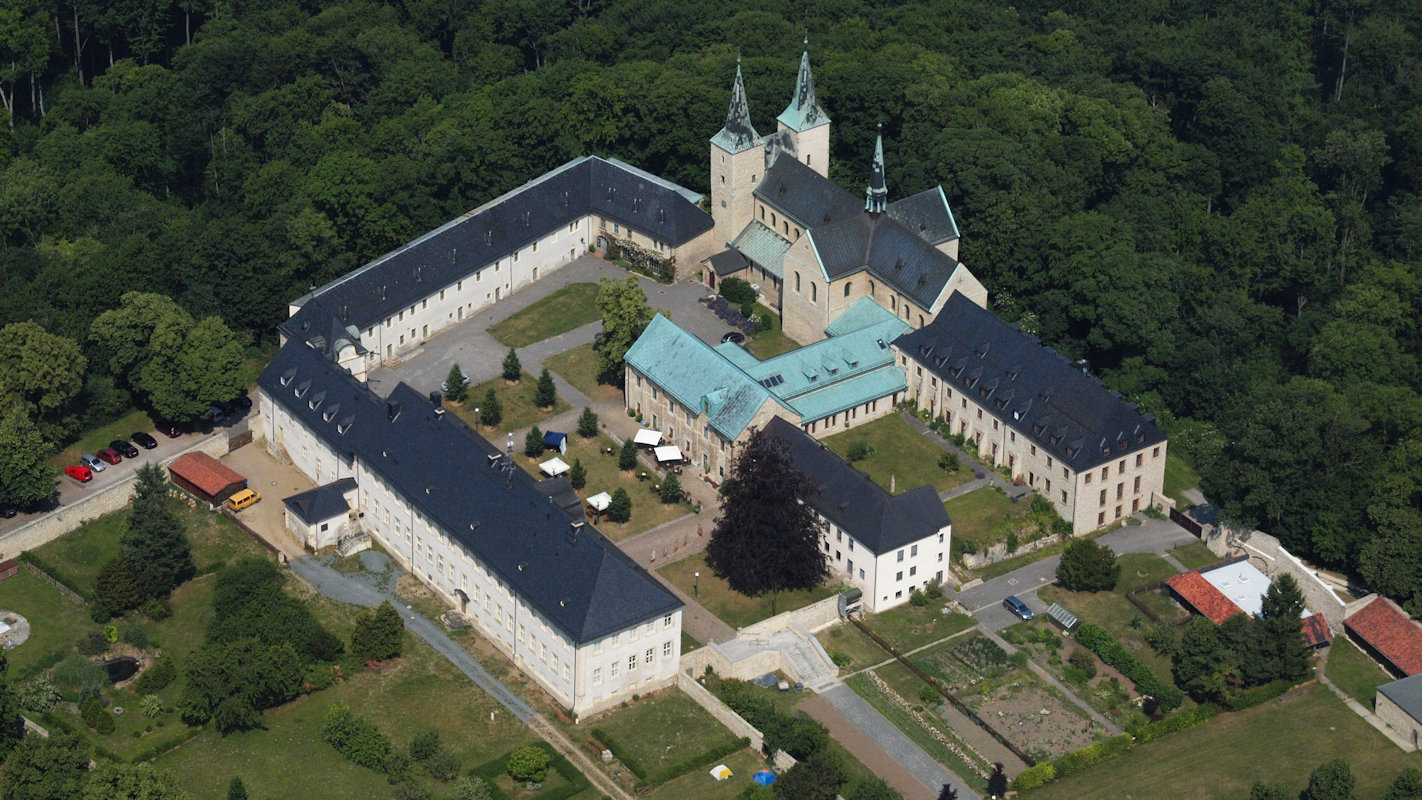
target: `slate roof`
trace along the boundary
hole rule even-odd
[[[246,478],[204,452],[197,451],[181,455],[169,464],[169,472],[182,478],[210,496],[217,496],[236,483],[246,487]]]
[[[343,478],[334,482],[286,498],[282,501],[288,509],[307,525],[315,524],[339,516],[346,515],[351,508],[343,495],[355,489],[357,484],[353,478]]]
[[[817,101],[808,52],[802,53],[795,91],[790,103],[777,119],[793,130],[800,132],[829,123],[829,117]]]
[[[758,220],[751,220],[730,245],[748,260],[758,265],[763,270],[783,280],[784,270],[784,257],[791,244]]]
[[[313,335],[329,335],[333,317],[343,326],[364,329],[440,289],[464,278],[590,212],[678,247],[712,228],[712,218],[687,197],[695,193],[614,160],[591,156],[575,159],[514,190],[418,238],[294,302],[303,307],[279,327],[290,337],[306,341]]]
[[[715,254],[708,258],[708,262],[715,273],[720,276],[732,275],[748,268],[749,262],[742,254],[732,249],[728,249]]]
[[[1083,373],[1054,350],[955,292],[929,325],[901,336],[893,345],[956,391],[965,393],[1012,428],[1076,471],[1089,469],[1140,448],[1165,441],[1151,414],[1144,414],[1092,376]]]
[[[932,307],[958,267],[958,262],[940,251],[888,215],[861,214],[816,228],[807,233],[826,277],[832,281],[866,270],[924,307]]]
[[[1167,583],[1176,594],[1199,613],[1218,625],[1237,613],[1242,613],[1241,609],[1218,589],[1204,578],[1198,571],[1194,570],[1178,574],[1168,579]]]
[[[852,195],[795,158],[776,158],[754,190],[754,195],[778,210],[806,230],[836,221],[864,214],[863,203]]]
[[[887,208],[887,214],[926,241],[935,246],[960,237],[959,230],[941,186],[936,186],[922,192],[893,202]]]
[[[950,524],[950,519],[932,485],[923,485],[895,497],[792,423],[777,417],[766,426],[765,433],[787,443],[792,465],[816,486],[818,493],[806,501],[815,510],[877,555],[882,555],[934,535]]]
[[[1422,674],[1414,675],[1379,686],[1377,691],[1389,699],[1408,715],[1422,723]]]
[[[760,138],[751,121],[741,70],[738,62],[729,105],[726,123],[720,131],[711,138],[711,142],[732,154],[739,153],[759,143]]]
[[[582,501],[566,476],[559,476],[537,481],[534,487],[539,494],[547,499],[550,504],[562,510],[573,519],[578,521],[583,520]]]
[[[1409,676],[1422,674],[1422,629],[1386,598],[1379,597],[1362,609],[1344,620],[1344,625],[1395,667],[1397,671]]]
[[[681,607],[683,603],[590,525],[578,528],[535,487],[533,479],[501,457],[499,450],[450,414],[440,414],[424,395],[401,382],[384,401],[338,366],[297,342],[290,342],[279,350],[257,382],[265,393],[344,459],[359,456],[365,468],[399,491],[420,514],[478,557],[542,616],[579,645]]]
[[[784,406],[771,392],[730,361],[724,355],[658,313],[625,355],[625,362],[655,382],[683,406],[707,413],[710,425],[727,439],[734,440],[741,434],[768,399]]]

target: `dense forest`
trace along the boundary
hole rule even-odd
[[[701,3],[678,0],[347,0],[7,0],[0,10],[0,136],[0,323],[38,322],[0,338],[0,349],[59,348],[84,377],[39,399],[6,382],[58,442],[89,417],[146,397],[130,370],[147,356],[142,329],[125,361],[91,325],[132,289],[171,297],[196,327],[217,316],[232,330],[207,337],[211,348],[269,343],[287,300],[578,154],[611,154],[695,188],[707,186],[707,139],[722,125],[736,58],[741,57],[754,121],[765,132],[788,99],[806,34],[821,101],[834,120],[832,177],[857,194],[866,179],[876,122],[883,122],[891,195],[944,185],[963,231],[962,258],[991,289],[996,311],[1040,336],[1158,415],[1229,516],[1277,533],[1294,552],[1349,571],[1422,612],[1422,398],[1418,398],[1422,267],[1422,5],[1394,0],[1289,0],[1162,3],[818,0]]]

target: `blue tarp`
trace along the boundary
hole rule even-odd
[[[777,776],[773,773],[767,770],[763,770],[756,773],[753,777],[753,781],[758,784],[764,786],[768,786],[776,782]]]
[[[566,446],[567,434],[553,431],[544,432],[543,439],[544,446],[551,449],[555,449],[561,454],[566,454]]]

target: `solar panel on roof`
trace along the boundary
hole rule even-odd
[[[766,388],[773,388],[784,383],[783,374],[776,374],[776,375],[763,379],[759,382]]]

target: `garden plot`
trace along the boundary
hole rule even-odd
[[[1059,695],[1030,672],[1018,671],[1010,679],[983,693],[959,696],[964,703],[1016,746],[1038,760],[1057,757],[1089,745],[1105,734],[1104,728],[1081,713],[1075,705]]]
[[[956,695],[1002,676],[1014,668],[1013,659],[994,642],[980,634],[974,633],[929,650],[914,658],[915,663],[925,671],[941,680],[946,688]]]

